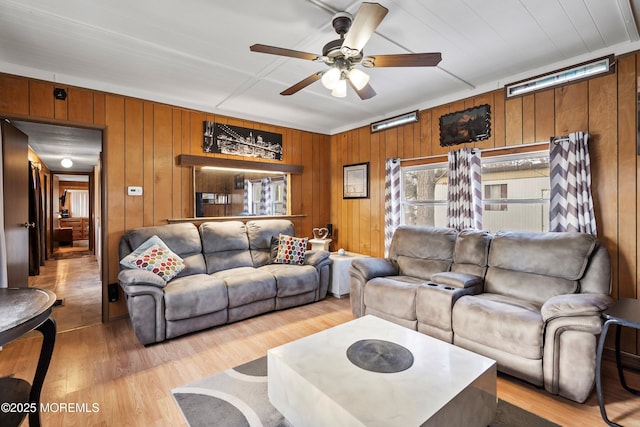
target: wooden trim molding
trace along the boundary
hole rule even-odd
[[[203,166],[223,168],[234,169],[238,169],[255,170],[296,174],[302,174],[304,169],[303,165],[285,164],[271,163],[231,159],[227,159],[211,157],[183,154],[179,154],[176,159],[176,164],[183,166]]]
[[[288,219],[305,218],[307,215],[298,214],[296,215],[289,215],[267,216],[254,215],[250,216],[238,216],[216,217],[202,217],[180,218],[171,218],[167,220],[169,224],[179,223],[190,222],[198,225],[204,222],[209,222],[216,221],[214,222],[229,221],[240,221],[245,222],[253,220],[270,219]]]

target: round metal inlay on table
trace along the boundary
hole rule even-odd
[[[355,365],[367,371],[382,373],[395,373],[403,371],[412,366],[414,359],[413,355],[407,348],[392,342],[374,339],[358,340],[347,349],[347,358]]]

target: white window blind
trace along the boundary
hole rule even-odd
[[[89,217],[89,198],[87,190],[68,190],[69,193],[71,193],[71,197],[70,216],[75,217]]]

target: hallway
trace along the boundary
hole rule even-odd
[[[102,294],[98,263],[94,255],[89,255],[83,252],[76,252],[76,257],[53,260],[47,260],[45,266],[41,267],[39,276],[29,277],[29,286],[53,291],[62,304],[53,308],[52,316],[55,320],[57,325],[57,331],[61,332],[101,323],[101,308]]]

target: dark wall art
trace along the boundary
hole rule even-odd
[[[282,160],[282,134],[273,133],[255,129],[244,128],[240,127],[217,123],[209,121],[204,121],[204,139],[203,148],[205,153],[212,153],[227,154],[265,159],[269,159]]]
[[[476,141],[487,140],[490,136],[490,107],[487,103],[480,106],[441,116],[439,120],[440,136],[440,145],[444,147]]]

